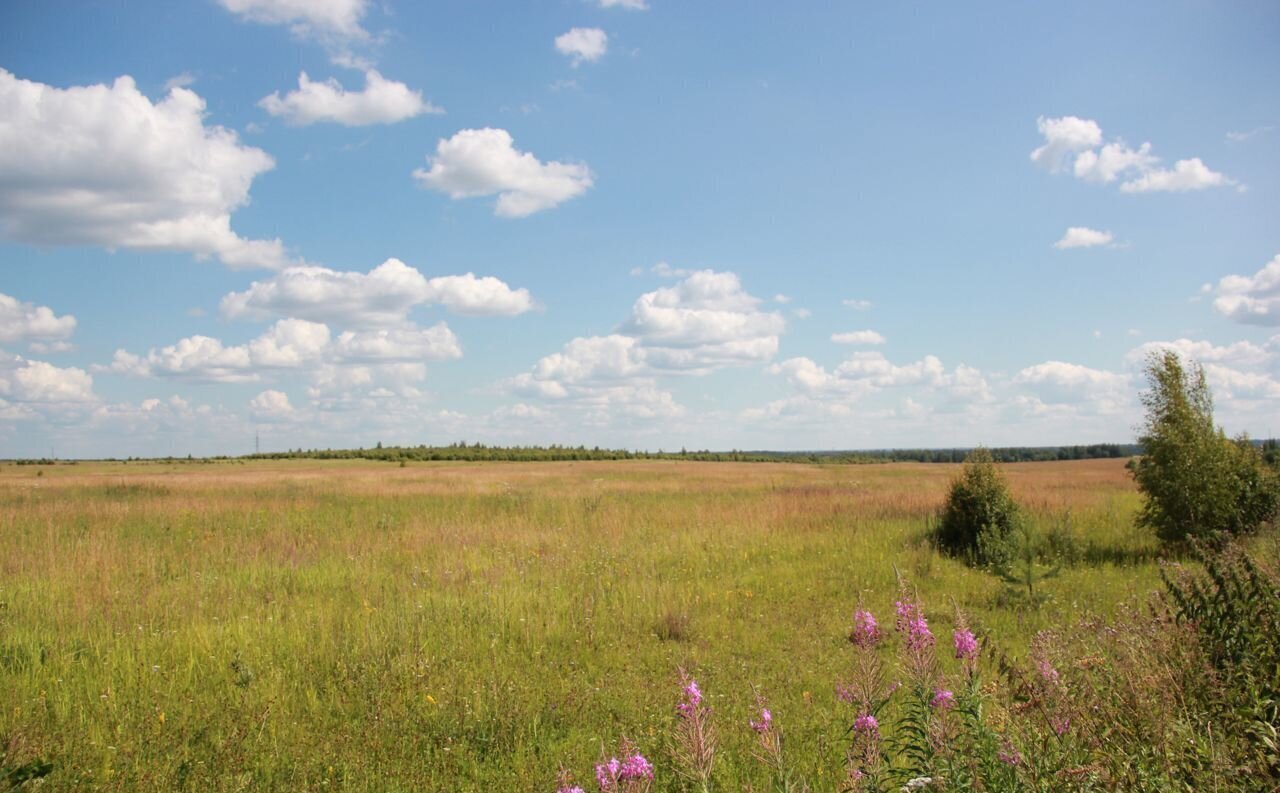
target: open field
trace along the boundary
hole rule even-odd
[[[889,614],[897,568],[917,586],[941,632],[951,625],[944,605],[954,599],[1006,653],[1022,655],[1033,632],[1087,611],[1107,612],[1158,587],[1155,541],[1131,527],[1139,499],[1121,459],[1006,466],[1013,492],[1041,523],[1074,535],[1080,561],[1044,586],[1050,600],[1038,609],[1020,607],[1000,581],[932,551],[924,533],[957,466],[911,464],[827,466],[653,462],[392,465],[363,462],[282,461],[245,464],[110,464],[0,467],[0,734],[16,760],[44,757],[55,764],[44,789],[335,790],[550,790],[562,762],[582,772],[624,734],[661,759],[661,730],[673,717],[678,666],[694,670],[717,713],[726,757],[749,757],[751,686],[760,687],[787,730],[790,757],[806,775],[820,780],[840,770],[846,712],[832,690],[847,661],[849,616],[858,601]],[[727,790],[759,778],[755,766],[721,767]]]

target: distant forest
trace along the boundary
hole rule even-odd
[[[345,450],[317,449],[247,455],[246,459],[366,459],[389,461],[520,461],[655,460],[673,460],[727,462],[784,462],[840,464],[860,464],[884,462],[962,462],[971,448],[939,449],[888,449],[857,451],[803,451],[787,452],[756,450],[715,451],[682,449],[676,452],[660,451],[653,452],[552,445],[511,447],[460,442],[447,446],[385,447],[380,444],[374,448]],[[1094,444],[1086,446],[1038,447],[1011,447],[990,449],[994,459],[1003,462],[1045,461],[1127,457],[1141,453],[1140,447],[1132,444]]]
[[[934,449],[895,449],[812,451],[733,450],[729,451],[690,450],[649,452],[579,446],[495,446],[478,443],[457,442],[446,446],[376,446],[372,448],[342,449],[299,449],[234,456],[221,455],[212,457],[104,458],[104,461],[233,462],[248,460],[313,459],[333,460],[360,459],[389,462],[470,461],[519,462],[613,460],[655,460],[725,462],[783,462],[817,464],[863,464],[897,462],[962,463],[973,447]],[[996,462],[1039,462],[1130,457],[1142,454],[1141,445],[1105,443],[1089,445],[989,448]],[[1250,441],[1260,447],[1267,462],[1280,466],[1280,441],[1269,439]],[[75,464],[75,459],[11,459],[18,465]]]

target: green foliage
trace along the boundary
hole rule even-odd
[[[977,448],[967,457],[962,474],[952,482],[935,535],[938,546],[952,553],[966,556],[981,564],[1001,564],[1009,559],[1009,539],[1019,518],[1019,510],[1008,489],[1007,483],[986,448]]]
[[[1062,558],[1052,553],[1046,537],[1039,535],[1029,520],[1020,517],[1015,520],[1011,531],[1001,539],[997,539],[993,533],[986,533],[979,536],[979,550],[985,549],[985,556],[992,560],[991,571],[1020,594],[1024,594],[1029,605],[1038,606],[1045,596],[1036,589],[1043,582],[1058,576],[1062,569]]]
[[[1209,553],[1196,547],[1195,554],[1203,564],[1203,572],[1161,572],[1179,620],[1194,627],[1206,657],[1217,673],[1223,685],[1209,692],[1208,706],[1239,735],[1247,737],[1255,762],[1266,768],[1273,779],[1280,779],[1280,754],[1277,750],[1277,735],[1280,730],[1280,620],[1280,579],[1274,571],[1265,570],[1242,549],[1231,545],[1219,553]]]
[[[54,769],[51,763],[39,759],[11,768],[0,767],[0,784],[4,785],[6,790],[15,790],[30,782],[41,779],[49,774]]]
[[[1138,516],[1138,525],[1154,529],[1161,539],[1169,541],[1251,531],[1274,516],[1280,499],[1280,485],[1275,472],[1267,467],[1258,448],[1245,438],[1233,441],[1213,425],[1212,400],[1203,369],[1197,363],[1186,369],[1176,352],[1152,353],[1145,368],[1151,388],[1140,396],[1147,413],[1140,440],[1145,451],[1132,473],[1147,500]]]

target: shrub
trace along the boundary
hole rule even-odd
[[[1202,547],[1193,549],[1204,570],[1196,572],[1178,568],[1161,572],[1178,621],[1191,627],[1198,634],[1200,647],[1222,683],[1218,688],[1205,689],[1207,709],[1234,734],[1246,742],[1253,766],[1264,768],[1271,779],[1280,779],[1280,643],[1280,575],[1258,563],[1239,547],[1231,544],[1219,553],[1207,553]]]
[[[1212,399],[1202,367],[1195,363],[1185,368],[1176,351],[1151,354],[1145,371],[1151,388],[1140,397],[1147,412],[1140,442],[1145,450],[1132,472],[1146,500],[1137,519],[1140,526],[1152,528],[1163,541],[1180,541],[1192,536],[1234,535],[1250,531],[1274,517],[1280,496],[1276,473],[1266,465],[1259,450],[1245,438],[1233,441],[1213,424]]]
[[[959,477],[953,481],[944,506],[936,533],[937,545],[952,553],[964,555],[981,564],[1001,563],[1007,561],[1009,540],[1019,519],[1019,510],[1008,489],[1007,484],[988,450],[980,447],[969,454]]]

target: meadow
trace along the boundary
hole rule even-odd
[[[716,772],[724,790],[738,790],[763,778],[751,755],[754,690],[763,694],[786,731],[788,758],[807,779],[834,784],[843,764],[850,715],[834,686],[849,664],[849,624],[855,606],[891,615],[899,573],[917,589],[941,635],[959,605],[996,656],[1023,658],[1036,631],[1093,614],[1109,616],[1159,590],[1159,545],[1132,522],[1141,501],[1121,459],[1003,465],[1012,491],[1040,526],[1070,548],[1069,561],[1035,605],[994,577],[936,552],[927,531],[959,466],[936,464],[823,465],[646,461],[504,464],[283,461],[0,466],[0,746],[10,765],[42,757],[53,765],[42,790],[222,790],[553,791],[562,764],[582,773],[626,736],[656,761],[658,790],[680,789],[661,763],[679,695],[679,668],[696,675],[719,724],[722,758]]]

